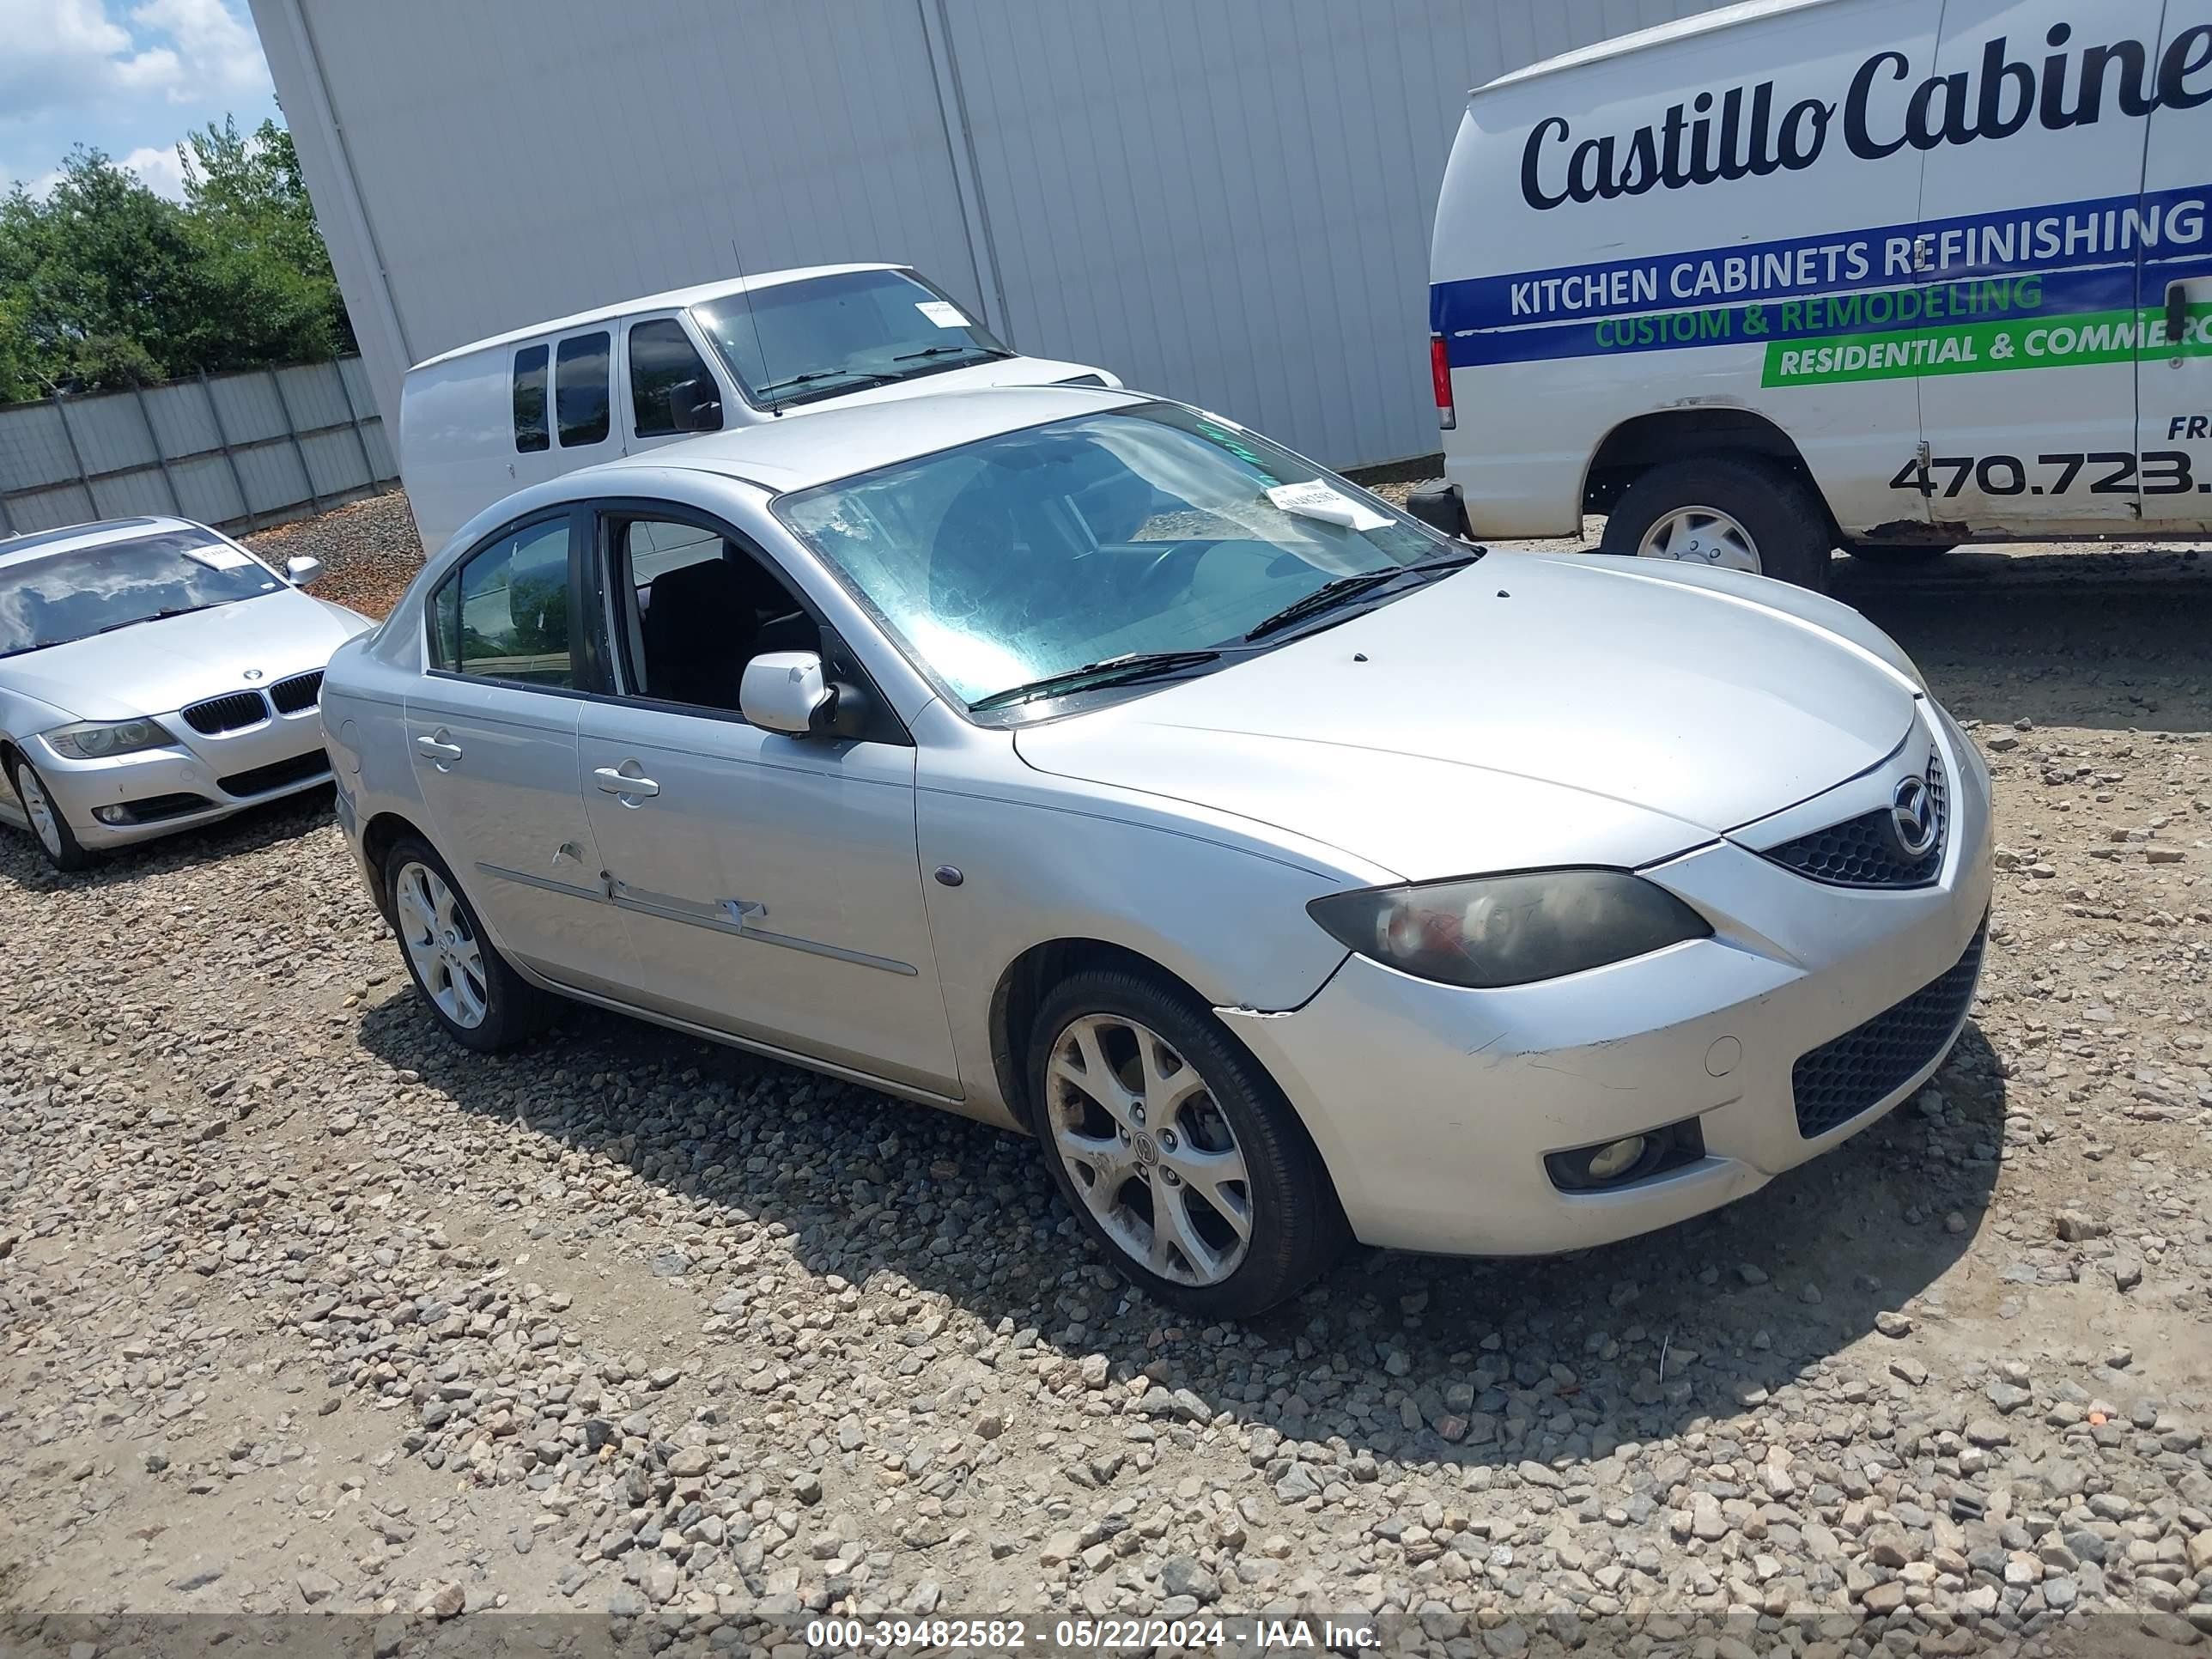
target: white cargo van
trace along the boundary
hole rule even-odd
[[[910,269],[886,264],[847,264],[781,270],[618,302],[466,345],[419,363],[404,378],[400,423],[401,474],[427,555],[434,553],[474,514],[522,488],[603,460],[706,432],[777,419],[800,410],[959,386],[1075,382],[1120,386],[1118,377],[1086,365],[1024,356],[1009,350],[947,295]]]
[[[1833,547],[1874,558],[1921,558],[1969,540],[2204,536],[2212,530],[2212,0],[1754,0],[1630,35],[1511,74],[1472,93],[1443,184],[1432,248],[1431,349],[1448,483],[1418,502],[1431,521],[1491,538],[1578,535],[1584,512],[1607,514],[1603,549],[1746,568],[1820,587]]]

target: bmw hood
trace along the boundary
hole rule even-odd
[[[9,687],[82,720],[117,720],[170,712],[202,699],[322,667],[339,643],[374,625],[356,613],[287,587],[277,592],[173,617],[140,623],[0,661],[0,678]]]
[[[1744,594],[1638,579],[1629,568],[1589,562],[1494,553],[1454,577],[1259,658],[1086,714],[1020,730],[1017,751],[1039,770],[1189,801],[1320,841],[1411,879],[1583,861],[1634,866],[1669,855],[1813,796],[1881,763],[1903,742],[1916,719],[1917,690],[1905,675],[1869,647]]]

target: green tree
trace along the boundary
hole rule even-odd
[[[182,205],[162,198],[101,152],[79,146],[64,162],[58,180],[42,200],[18,185],[0,204],[0,399],[40,396],[49,390],[118,387],[189,374],[320,359],[353,347],[353,337],[286,130],[269,120],[248,137],[228,120],[192,134],[179,149],[188,198]]]

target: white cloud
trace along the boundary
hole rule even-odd
[[[267,94],[270,84],[257,38],[225,0],[148,0],[128,9],[129,28],[111,12],[108,0],[0,0],[0,120],[30,118],[104,100],[136,100],[159,94],[173,103],[212,104]]]
[[[135,149],[123,159],[121,165],[137,174],[155,193],[181,203],[185,196],[182,167],[176,146],[163,149],[146,147]]]
[[[172,100],[201,101],[268,91],[270,82],[257,37],[222,0],[147,0],[131,11],[131,19],[143,33],[165,34],[173,42],[182,73],[169,88]]]

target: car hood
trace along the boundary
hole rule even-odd
[[[374,624],[355,612],[290,588],[186,615],[144,623],[0,661],[0,678],[10,688],[82,720],[113,720],[171,712],[191,702],[254,684],[264,687],[294,674],[322,667],[337,645]],[[259,679],[249,683],[246,671],[259,670]]]
[[[1061,383],[1086,375],[1099,375],[1101,371],[1083,364],[1018,355],[921,375],[887,386],[868,388],[831,398],[823,398],[793,407],[795,410],[819,410],[934,392],[962,391],[1000,386],[1038,386]]]
[[[1664,857],[1816,794],[1880,763],[1902,743],[1916,716],[1912,684],[1874,653],[1812,623],[1741,596],[1636,579],[1596,563],[1494,553],[1460,574],[1260,658],[1086,714],[1021,729],[1015,745],[1027,764],[1050,773],[1184,799],[1322,842],[1409,878],[1582,862],[1635,866]]]

